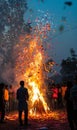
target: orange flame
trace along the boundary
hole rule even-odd
[[[33,108],[30,110],[30,114],[31,113],[37,109],[37,104],[35,107],[36,102],[40,103],[41,102],[43,107],[42,107],[46,113],[49,109],[49,108],[44,98],[44,94],[46,93],[42,92],[45,90],[42,90],[42,85],[44,84],[45,86],[43,79],[44,81],[43,76],[42,68],[43,66],[43,57],[41,51],[39,51],[37,41],[38,43],[38,38],[35,39],[30,42],[29,51],[30,56],[32,57],[33,53],[35,53],[34,58],[33,56],[33,61],[32,58],[29,64],[29,68],[26,68],[26,73],[24,75],[27,82],[30,88],[29,92],[30,94],[30,98],[32,105],[31,107]],[[39,110],[41,107],[40,105],[40,107]]]
[[[46,29],[48,30],[46,31],[50,31],[50,25],[46,25],[44,31],[41,30],[43,29],[42,27],[39,31],[38,27],[37,27],[31,37],[31,35],[26,36],[28,35],[22,36],[20,38],[20,42],[16,49],[18,48],[19,52],[18,53],[18,57],[16,67],[16,80],[18,81],[22,79],[23,78],[26,82],[28,86],[29,94],[30,98],[29,99],[29,106],[30,114],[36,113],[37,111],[42,113],[42,111],[44,112],[48,112],[49,110],[49,109],[46,98],[46,86],[45,81],[44,79],[46,78],[46,74],[44,70],[45,56],[43,46],[43,40],[45,35]],[[39,33],[41,32],[44,33],[44,34]],[[23,52],[21,52],[21,50],[22,48]],[[20,73],[21,71],[21,75]]]

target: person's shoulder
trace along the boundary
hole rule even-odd
[[[18,87],[17,92],[20,91],[20,87],[19,89]]]
[[[28,89],[25,87],[24,86],[24,91],[27,92],[28,92]]]
[[[28,90],[25,86],[24,89],[26,92]]]

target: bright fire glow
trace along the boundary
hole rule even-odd
[[[47,36],[47,32],[51,31],[50,30],[50,24],[47,23],[43,25],[40,22],[40,27],[39,25],[35,27],[35,28],[30,35],[21,36],[20,38],[20,42],[19,43],[16,47],[16,51],[18,51],[18,55],[16,65],[16,71],[15,69],[16,75],[16,81],[18,81],[18,82],[23,79],[24,79],[26,83],[26,88],[28,85],[29,95],[29,110],[30,114],[43,113],[41,112],[47,113],[49,110],[48,103],[47,105],[46,88],[46,81],[45,83],[46,73],[44,67],[45,63],[47,59],[46,60],[47,56],[46,53],[44,49],[44,40],[45,40]]]
[[[42,69],[43,65],[43,59],[42,52],[39,50],[38,45],[38,38],[37,38],[35,39],[34,40],[30,42],[29,51],[30,56],[32,57],[32,53],[35,53],[34,57],[33,55],[33,60],[30,61],[29,68],[26,68],[26,73],[24,75],[27,82],[30,88],[29,92],[30,94],[31,105],[32,109],[31,108],[30,113],[31,113],[38,111],[39,113],[40,109],[42,109],[46,112],[47,112],[49,108],[48,107],[46,102],[44,98],[45,93],[44,92],[42,89],[42,85],[44,84],[45,86],[44,82]],[[40,43],[40,40],[39,41]]]

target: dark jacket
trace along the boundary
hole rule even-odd
[[[25,88],[21,86],[17,91],[17,95],[18,105],[18,110],[22,110],[20,111],[25,110],[26,110],[28,106],[27,105],[27,101],[29,97],[27,88]]]

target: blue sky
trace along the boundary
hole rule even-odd
[[[54,35],[51,34],[51,42],[52,48],[53,49],[49,50],[49,54],[52,55],[53,55],[54,61],[55,59],[57,63],[60,64],[61,60],[66,58],[71,55],[70,54],[70,52],[69,54],[70,48],[74,48],[77,54],[77,0],[70,0],[72,4],[73,5],[69,6],[65,4],[64,3],[64,2],[69,1],[69,0],[44,0],[44,2],[40,2],[40,0],[28,0],[28,4],[31,11],[32,8],[32,12],[28,11],[25,16],[25,19],[31,18],[32,21],[34,19],[39,16],[37,15],[42,15],[37,13],[39,9],[40,10],[43,11],[45,14],[48,10],[48,12],[51,18],[51,23],[52,23],[54,24],[50,27],[52,28],[52,26],[55,31]],[[63,31],[60,31],[59,28],[61,25],[65,27],[64,28]]]

